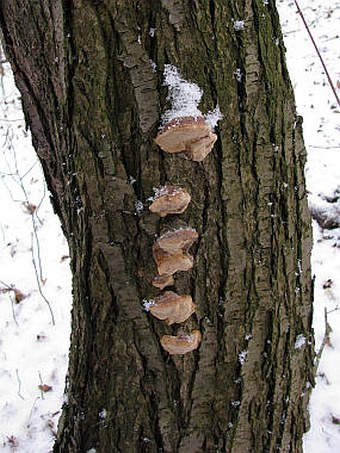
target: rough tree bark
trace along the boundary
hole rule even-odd
[[[300,118],[296,117],[294,99],[285,63],[284,49],[274,0],[39,0],[0,0],[0,16],[5,49],[13,69],[36,150],[42,164],[53,202],[71,249],[74,294],[70,358],[67,388],[68,400],[63,409],[54,452],[86,452],[92,448],[99,452],[302,452],[302,435],[308,425],[306,411],[310,386],[313,382],[313,350],[310,263],[311,234],[303,172],[305,157]],[[166,326],[142,310],[142,300],[153,298],[157,293],[150,283],[156,272],[151,250],[156,234],[173,226],[173,218],[161,219],[146,210],[136,214],[134,203],[152,196],[152,187],[168,182],[187,188],[194,199],[180,219],[198,231],[200,238],[194,247],[195,265],[191,272],[176,274],[175,288],[178,293],[191,294],[198,307],[184,329],[198,328],[204,336],[199,350],[182,356],[170,356],[160,347],[160,336],[183,328]],[[162,69],[167,62],[178,66],[183,77],[198,84],[204,91],[202,111],[212,110],[218,101],[224,117],[217,128],[218,140],[213,151],[201,164],[162,152],[154,143],[162,113],[167,108]],[[233,20],[244,20],[243,30],[236,30]]]

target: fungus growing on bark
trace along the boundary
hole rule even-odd
[[[153,199],[153,202],[149,208],[150,211],[159,214],[162,218],[169,214],[180,214],[184,212],[191,200],[191,196],[186,190],[180,187],[170,186],[164,186],[157,190]]]
[[[153,286],[160,289],[161,290],[168,286],[172,286],[174,283],[174,279],[172,275],[168,275],[164,274],[165,275],[158,275],[153,278],[152,283]]]
[[[194,350],[198,347],[201,341],[202,336],[199,330],[194,330],[188,335],[184,334],[176,336],[166,335],[163,336],[160,341],[162,346],[168,353],[172,355],[181,354],[185,354]]]
[[[158,272],[160,276],[170,276],[179,271],[189,271],[193,266],[193,257],[187,253],[180,250],[176,254],[171,254],[165,251],[156,243],[153,247],[153,256],[156,262]]]
[[[167,253],[174,254],[178,253],[180,251],[187,251],[198,238],[198,234],[196,230],[191,228],[184,228],[166,232],[166,233],[161,236],[157,239],[156,244]]]
[[[193,266],[193,258],[187,251],[198,237],[198,234],[196,230],[189,228],[181,229],[168,232],[159,237],[153,246],[153,255],[160,275],[172,275],[178,271],[189,271]]]
[[[203,117],[187,117],[176,118],[167,123],[154,141],[166,152],[171,153],[186,152],[193,161],[202,161],[211,151],[217,138],[216,134],[213,131],[211,126],[207,123]]]
[[[154,304],[150,308],[150,313],[157,318],[163,321],[169,325],[176,323],[181,323],[188,319],[194,312],[197,306],[192,302],[191,296],[187,295],[178,295],[177,293],[170,291],[166,291],[164,294],[154,299]]]

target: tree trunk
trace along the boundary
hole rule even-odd
[[[302,452],[302,435],[307,427],[308,390],[313,381],[312,289],[310,274],[311,232],[303,171],[305,158],[300,119],[295,114],[294,99],[285,63],[284,49],[274,0],[229,1],[221,0],[39,0],[0,0],[0,11],[5,49],[14,71],[35,148],[41,161],[53,203],[69,243],[72,262],[74,300],[67,394],[54,452],[153,452]],[[218,102],[224,117],[217,127],[218,139],[211,154],[201,163],[163,152],[154,142],[162,113],[168,108],[162,70],[167,63],[177,66],[184,78],[198,84],[204,91],[202,111],[212,110]],[[198,308],[184,325],[167,326],[143,310],[143,299],[153,299],[159,292],[150,284],[157,271],[151,251],[156,235],[173,228],[178,220],[198,231],[199,239],[192,248],[195,259],[192,271],[176,273],[174,289],[178,294],[190,294]],[[184,187],[192,194],[192,201],[183,215],[161,218],[145,209],[135,209],[137,199],[145,203],[155,187],[167,183]],[[198,328],[202,334],[201,346],[194,352],[171,356],[160,346],[161,335],[193,330]]]

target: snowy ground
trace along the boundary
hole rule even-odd
[[[70,323],[71,290],[68,251],[57,220],[53,214],[43,182],[40,168],[31,146],[30,137],[25,130],[18,94],[11,78],[9,67],[5,63],[0,91],[0,306],[0,450],[5,452],[46,453],[51,448],[62,401],[66,369]],[[284,32],[288,63],[296,95],[298,113],[304,117],[304,134],[309,156],[306,171],[311,206],[316,209],[339,214],[340,208],[340,152],[340,109],[337,105],[293,1],[277,0]],[[314,245],[312,263],[315,276],[315,312],[314,321],[317,351],[321,345],[325,330],[324,309],[328,312],[327,318],[332,330],[323,352],[318,371],[317,384],[311,399],[311,431],[305,436],[304,453],[340,453],[340,309],[340,228],[324,231],[314,222]],[[325,3],[321,0],[298,0],[336,85],[340,79],[339,29],[340,19],[340,0]]]
[[[278,0],[277,4],[280,13],[287,53],[287,62],[295,92],[298,113],[304,117],[304,138],[308,153],[306,175],[310,207],[323,209],[329,213],[335,212],[340,222],[340,198],[336,201],[340,185],[340,109],[329,86],[325,75],[293,1]],[[328,313],[327,318],[332,330],[322,355],[318,370],[316,387],[312,394],[310,405],[311,421],[311,429],[304,438],[304,453],[340,453],[340,228],[323,231],[314,220],[313,225],[314,243],[312,259],[312,266],[315,277],[314,310],[314,325],[316,340],[316,351],[320,348],[325,332],[325,308]],[[309,25],[335,86],[340,79],[340,1],[323,2],[322,0],[298,0],[299,5]],[[337,92],[340,97],[339,88]],[[330,203],[325,200],[334,201]]]
[[[6,63],[3,67],[4,76],[0,88],[0,198],[1,202],[0,219],[0,450],[6,452],[47,453],[53,443],[53,436],[59,416],[67,367],[70,327],[71,285],[67,244],[62,235],[58,220],[53,213],[43,180],[40,166],[32,148],[30,135],[25,129],[19,96],[12,79],[9,67]]]

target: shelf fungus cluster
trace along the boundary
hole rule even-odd
[[[204,159],[211,151],[217,139],[217,137],[209,123],[202,117],[196,117],[188,116],[176,118],[165,124],[155,140],[158,146],[164,151],[168,153],[177,153],[181,152],[186,153],[191,160],[199,162],[204,160]]]
[[[194,259],[188,250],[198,238],[198,234],[195,229],[187,227],[168,231],[157,238],[152,249],[158,272],[152,281],[152,285],[161,291],[175,284],[173,275],[180,271],[188,271],[193,267]],[[180,295],[173,291],[166,291],[154,299],[147,307],[151,315],[168,325],[184,323],[195,311],[196,307],[190,295]],[[168,185],[156,189],[149,210],[162,217],[172,214],[182,214],[188,206],[191,200],[191,196],[184,188]],[[161,346],[170,354],[185,354],[196,349],[201,341],[201,335],[199,331],[195,330],[187,335],[182,334],[177,336],[165,335],[161,338]]]
[[[187,252],[198,237],[198,233],[193,228],[187,228],[167,232],[158,238],[153,246],[153,254],[159,274],[153,279],[152,284],[156,287],[162,290],[166,287],[174,284],[173,274],[179,271],[189,271],[193,266],[193,257]],[[179,295],[172,291],[166,291],[165,293],[155,298],[149,309],[150,313],[157,318],[169,325],[176,323],[183,323],[195,312],[196,306],[193,302],[190,295]],[[166,335],[161,338],[161,343],[164,349],[171,354],[184,354],[197,348],[200,342],[200,338],[195,334],[191,340],[187,340],[193,335],[184,335],[174,336]]]
[[[193,161],[201,162],[212,150],[217,137],[209,123],[203,117],[183,116],[172,120],[165,125],[154,141],[167,153],[184,153]],[[198,238],[197,230],[188,227],[168,231],[157,238],[152,248],[153,257],[156,263],[158,275],[153,278],[152,285],[162,291],[175,283],[173,275],[177,272],[186,272],[192,269],[194,262],[194,258],[189,252],[190,248]],[[166,291],[154,299],[149,308],[150,314],[162,321],[169,326],[176,323],[183,323],[197,310],[190,295],[180,295],[172,291]],[[162,218],[174,214],[182,214],[187,208],[191,200],[191,196],[184,188],[168,185],[156,190],[149,210]],[[200,330],[192,330],[191,334],[163,335],[160,341],[163,349],[172,355],[179,354],[185,354],[198,348],[202,337]]]
[[[198,233],[194,229],[188,228],[186,229],[181,229],[167,232],[157,239],[153,246],[153,256],[157,266],[158,272],[160,276],[170,276],[180,271],[187,272],[193,267],[193,256],[188,253],[188,250],[198,237]]]
[[[205,115],[197,108],[204,92],[195,84],[184,80],[175,66],[167,64],[164,68],[164,75],[165,83],[168,87],[168,95],[167,100],[171,102],[173,108],[163,114],[163,125],[155,139],[155,143],[165,152],[173,154],[181,153],[193,161],[202,162],[212,150],[217,139],[213,129],[217,122],[223,118],[218,105],[213,111]],[[190,248],[198,238],[197,230],[189,227],[169,230],[157,238],[152,247],[153,257],[157,267],[158,275],[153,278],[152,285],[161,291],[175,285],[174,274],[178,272],[186,272],[192,270],[194,263],[194,258],[189,252]],[[155,317],[170,326],[177,323],[181,324],[188,320],[197,308],[190,295],[180,295],[172,291],[167,290],[147,304],[148,311]],[[171,215],[180,215],[186,210],[191,200],[190,194],[182,187],[167,185],[155,190],[149,210],[162,218]],[[185,354],[198,348],[202,338],[201,332],[193,329],[190,334],[163,335],[160,341],[163,348],[170,354]]]

